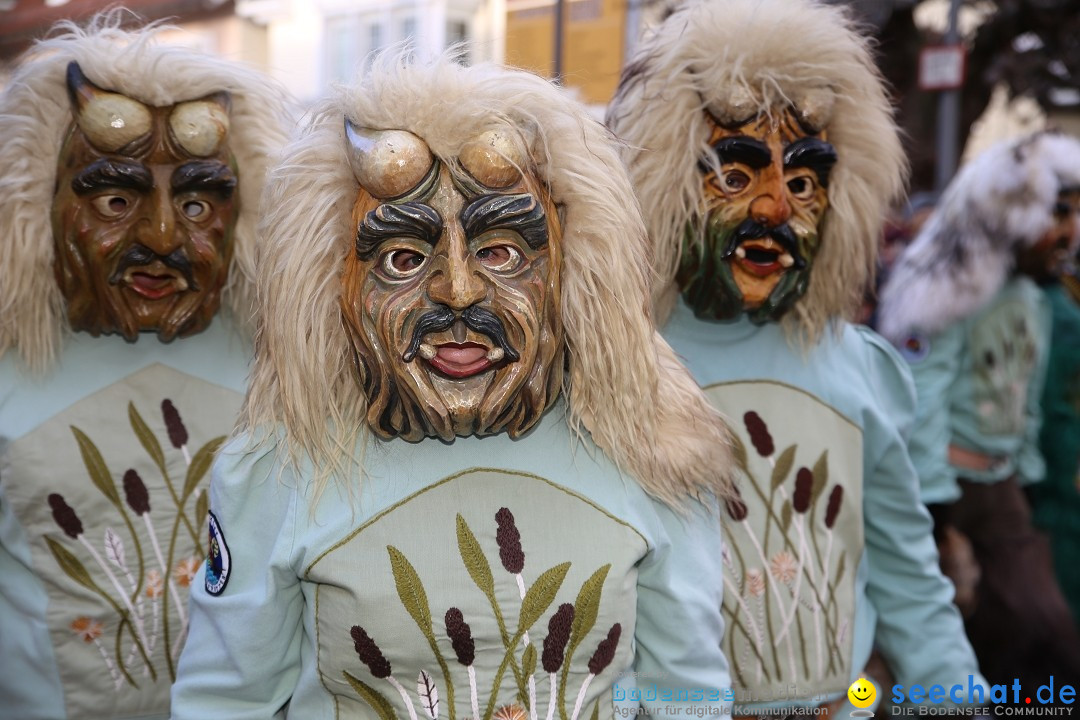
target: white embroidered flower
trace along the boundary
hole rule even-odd
[[[94,641],[103,635],[103,624],[99,621],[82,615],[71,623],[71,629],[85,642],[89,643]]]
[[[772,557],[770,564],[770,574],[778,581],[785,584],[789,584],[795,579],[798,569],[798,564],[794,556],[789,552],[785,550],[777,553]]]
[[[751,595],[757,597],[762,595],[765,590],[765,577],[760,569],[754,568],[747,571],[746,576],[746,580],[747,588]]]
[[[147,574],[147,580],[146,595],[154,600],[163,594],[164,588],[163,577],[159,571],[155,569],[150,569]]]
[[[173,576],[178,584],[183,587],[189,587],[202,562],[196,557],[189,557],[178,562],[173,571]]]

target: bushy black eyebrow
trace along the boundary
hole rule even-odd
[[[99,158],[77,174],[72,181],[72,189],[77,195],[82,196],[110,188],[127,188],[143,192],[151,190],[154,185],[153,178],[148,168],[141,163],[108,158]]]
[[[814,137],[804,137],[788,145],[784,151],[783,161],[785,168],[805,167],[815,172],[820,186],[827,187],[830,173],[837,160],[837,154],[835,149],[830,143]]]
[[[373,258],[382,242],[395,237],[413,237],[434,246],[442,233],[442,220],[436,211],[428,205],[416,201],[397,204],[384,203],[368,213],[360,224],[357,232],[355,250],[358,258],[367,261]]]
[[[176,193],[194,191],[212,191],[227,196],[231,195],[238,183],[237,178],[229,166],[219,161],[209,160],[187,162],[174,170],[170,180],[172,190]]]
[[[518,194],[493,194],[485,195],[472,202],[462,210],[460,217],[467,238],[473,238],[489,230],[498,229],[511,230],[518,233],[533,250],[538,250],[548,243],[548,231],[545,210],[533,195],[526,193]]]
[[[736,136],[721,138],[712,146],[718,157],[721,164],[738,162],[755,169],[761,169],[767,167],[772,162],[772,153],[766,144],[753,138]]]

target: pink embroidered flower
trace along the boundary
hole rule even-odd
[[[772,558],[770,564],[770,573],[776,580],[782,583],[787,584],[791,583],[795,578],[798,568],[798,564],[795,558],[788,551],[784,550],[775,554]]]
[[[178,562],[173,571],[173,577],[180,586],[185,587],[189,587],[195,576],[201,564],[200,560],[195,557],[191,557]]]
[[[163,593],[164,587],[163,578],[160,572],[152,569],[148,571],[147,580],[146,595],[152,599],[160,597]]]
[[[760,569],[754,568],[747,571],[746,576],[746,580],[747,588],[751,595],[757,597],[763,595],[765,590],[765,577]]]
[[[103,633],[103,626],[101,622],[82,615],[71,623],[71,628],[84,642],[88,643],[92,642],[101,637]]]

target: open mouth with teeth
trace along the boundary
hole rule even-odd
[[[159,269],[152,267],[133,267],[126,270],[123,275],[122,284],[137,294],[148,300],[157,300],[186,291],[188,287],[188,281],[181,274],[168,269]]]
[[[736,247],[734,253],[734,262],[743,271],[760,278],[766,277],[774,273],[786,270],[795,264],[793,256],[777,241],[767,237],[747,240]]]
[[[421,343],[418,353],[433,369],[445,376],[457,379],[468,378],[484,372],[501,362],[506,353],[499,347],[491,348],[476,342],[446,342],[438,344]]]

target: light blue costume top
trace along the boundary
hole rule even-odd
[[[1041,290],[1029,278],[1019,276],[1009,281],[984,309],[932,336],[914,335],[901,345],[901,352],[910,365],[918,391],[918,413],[910,444],[910,453],[922,483],[922,500],[928,504],[955,502],[961,496],[956,477],[983,482],[997,482],[1015,475],[1023,483],[1038,482],[1045,476],[1045,466],[1038,443],[1041,420],[1040,400],[1045,377],[1051,320],[1049,306]],[[992,458],[992,464],[984,471],[949,464],[949,444]]]
[[[365,475],[361,487],[348,492],[335,482],[314,500],[309,469],[284,464],[277,438],[251,448],[245,436],[229,443],[214,466],[210,495],[217,555],[192,593],[192,624],[173,694],[173,720],[297,718],[580,720],[614,717],[614,701],[632,694],[653,707],[703,705],[721,718],[730,677],[721,650],[719,519],[695,504],[684,518],[651,499],[586,439],[574,440],[559,403],[524,437],[511,441],[506,435],[409,442],[371,440],[363,455]]]
[[[251,346],[220,316],[203,333],[166,344],[147,334],[133,344],[116,335],[95,338],[82,333],[68,336],[55,368],[40,378],[28,375],[12,351],[0,363],[0,716],[27,720],[75,718],[168,718],[169,686],[186,631],[188,587],[205,554],[204,523],[210,454],[232,427],[242,396]]]
[[[838,333],[830,328],[816,345],[803,351],[789,342],[779,324],[755,325],[744,319],[731,323],[703,322],[680,300],[663,332],[713,402],[731,420],[742,460],[741,501],[727,505],[724,614],[729,630],[723,645],[731,666],[737,712],[750,713],[754,707],[817,703],[840,696],[863,670],[876,640],[900,684],[945,685],[983,682],[952,598],[953,588],[940,572],[928,514],[918,497],[918,481],[907,454],[904,437],[915,410],[911,380],[894,349],[869,329],[843,324]]]

